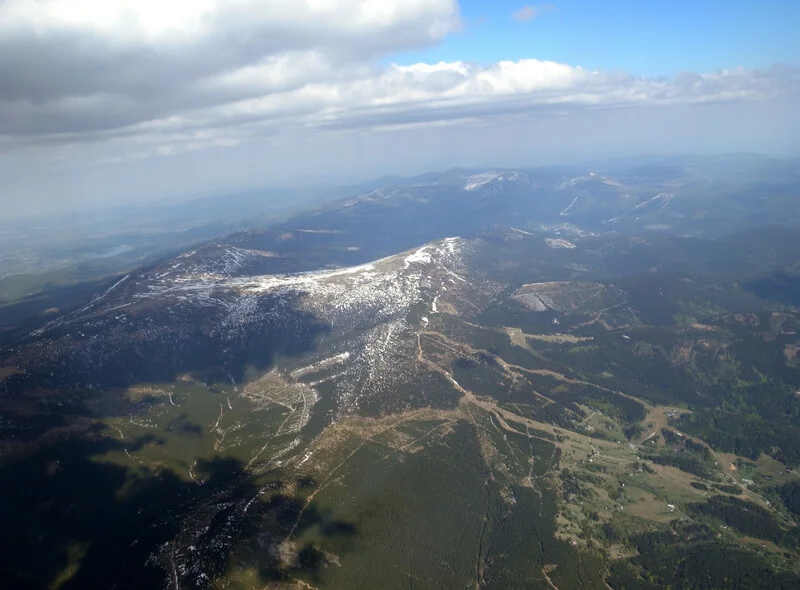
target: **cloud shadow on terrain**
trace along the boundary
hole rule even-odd
[[[4,524],[4,533],[0,538],[0,586],[22,590],[57,586],[64,589],[101,588],[129,589],[170,587],[176,579],[183,585],[206,587],[229,569],[233,551],[244,546],[257,549],[253,555],[258,564],[259,576],[265,581],[283,579],[293,573],[306,572],[313,576],[325,559],[313,546],[300,547],[295,561],[282,562],[268,544],[285,537],[296,523],[295,534],[315,525],[323,536],[354,535],[354,526],[321,513],[311,506],[303,512],[304,500],[286,494],[284,483],[276,478],[270,483],[260,482],[237,460],[223,456],[198,462],[196,469],[200,483],[184,480],[171,471],[127,467],[104,460],[103,454],[136,450],[147,444],[159,444],[157,437],[143,437],[127,442],[100,436],[94,427],[74,434],[56,442],[37,444],[23,454],[0,462],[0,519]],[[300,490],[310,493],[317,483],[308,480]]]

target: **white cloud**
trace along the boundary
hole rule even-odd
[[[523,6],[512,14],[512,17],[519,22],[525,22],[535,19],[543,13],[555,11],[555,7],[549,4],[540,6],[526,5]]]
[[[0,134],[45,134],[120,127],[169,116],[184,111],[240,100],[324,79],[328,81],[389,52],[432,45],[460,26],[456,0],[181,0],[5,0],[0,8]],[[98,95],[108,96],[113,121],[102,118],[111,114],[100,108],[95,120],[82,120],[67,112],[64,118],[18,117],[37,108],[57,113],[64,100]]]
[[[765,99],[779,94],[797,74],[780,70],[759,72],[745,70],[725,71],[707,75],[682,76],[674,80],[659,80],[614,74],[605,74],[563,64],[528,59],[502,62],[486,67],[461,62],[388,67],[381,69],[354,70],[333,80],[309,82],[301,86],[207,108],[184,112],[178,117],[150,122],[140,128],[142,132],[170,134],[191,134],[206,129],[234,138],[256,136],[276,129],[362,127],[410,125],[435,121],[476,120],[524,112],[535,114],[557,107],[577,109],[642,105],[695,104],[718,101]]]
[[[484,66],[463,62],[387,65],[384,60],[394,52],[431,46],[461,27],[457,0],[6,0],[0,3],[0,161],[64,167],[102,163],[166,159],[173,161],[182,154],[222,150],[302,136],[361,131],[471,127],[522,117],[532,118],[612,108],[756,101],[797,95],[798,69],[743,70],[682,74],[669,80],[587,70],[576,65],[531,59],[504,61]],[[528,7],[522,15],[534,16],[546,7]]]

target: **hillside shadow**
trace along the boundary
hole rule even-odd
[[[91,321],[82,321],[79,326],[56,327],[34,341],[23,342],[0,355],[0,365],[20,369],[4,377],[0,372],[0,395],[7,399],[22,396],[31,391],[42,390],[77,391],[129,387],[137,384],[174,381],[181,374],[191,373],[207,384],[243,382],[248,369],[268,370],[277,356],[298,356],[313,350],[319,337],[330,330],[329,324],[301,307],[303,294],[298,292],[256,298],[241,317],[229,317],[224,309],[208,309],[202,306],[183,308],[173,303],[135,309],[122,322],[105,314]]]
[[[48,310],[58,309],[60,314],[74,308],[80,303],[113,284],[117,277],[113,277],[64,285],[49,283],[43,286],[36,292],[13,301],[0,304],[0,346],[12,343],[56,317],[56,314],[49,314]]]
[[[800,307],[800,276],[793,275],[780,271],[760,279],[753,280],[742,283],[742,288],[746,291],[754,294],[762,298],[771,300],[796,307]]]

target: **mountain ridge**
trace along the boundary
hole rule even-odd
[[[796,524],[790,508],[800,457],[800,375],[797,371],[800,327],[800,234],[790,213],[781,225],[762,225],[772,214],[740,217],[762,199],[756,194],[736,212],[707,207],[723,193],[696,199],[661,185],[674,182],[674,170],[628,170],[643,182],[603,171],[528,183],[506,171],[455,171],[445,184],[391,188],[345,207],[346,200],[268,227],[205,242],[156,264],[117,276],[94,295],[0,350],[0,473],[32,486],[3,488],[0,512],[19,534],[0,551],[0,579],[14,587],[22,569],[37,588],[72,570],[71,587],[292,587],[299,583],[340,589],[363,583],[407,585],[409,570],[435,587],[445,561],[453,586],[598,588],[631,586],[650,578],[656,586],[748,586],[753,571],[773,586],[796,584]],[[692,569],[707,553],[735,566]],[[62,552],[64,546],[89,547],[85,553]],[[777,211],[785,194],[768,198]]]

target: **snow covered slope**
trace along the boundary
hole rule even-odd
[[[291,357],[283,369],[299,382],[326,384],[339,412],[355,409],[365,396],[379,396],[406,379],[425,380],[414,365],[418,333],[427,328],[441,311],[468,315],[480,309],[500,287],[482,277],[472,260],[484,245],[483,240],[452,237],[433,242],[413,250],[356,266],[285,274],[247,275],[240,272],[259,259],[272,256],[269,252],[222,245],[185,253],[149,271],[129,274],[81,308],[54,321],[31,335],[30,342],[12,353],[13,366],[21,367],[16,378],[31,377],[40,387],[52,379],[82,387],[97,387],[139,380],[141,370],[158,379],[191,367],[219,365],[232,381],[239,380],[246,362],[269,365],[276,355]]]

